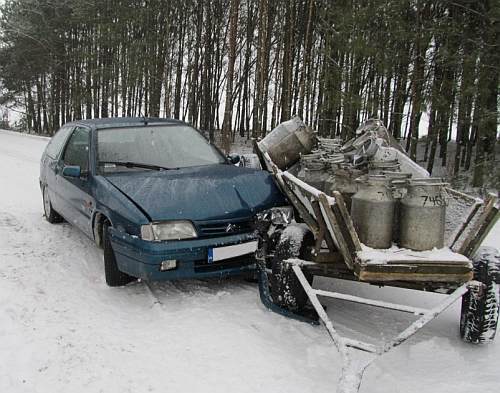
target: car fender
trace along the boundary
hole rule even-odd
[[[149,219],[132,201],[113,185],[104,177],[100,176],[95,176],[95,195],[96,205],[91,218],[94,235],[94,239],[99,245],[100,240],[96,235],[96,227],[101,217],[105,217],[110,222],[112,226],[118,230],[129,234],[136,235],[140,235],[140,226],[149,223]]]

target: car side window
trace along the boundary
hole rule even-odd
[[[57,158],[68,136],[73,128],[72,126],[64,126],[52,137],[49,143],[46,148],[46,153],[49,157],[53,158]]]
[[[69,140],[66,146],[64,153],[63,159],[64,165],[69,166],[78,166],[81,168],[81,172],[84,173],[88,171],[89,165],[89,156],[90,134],[89,130],[85,128],[81,127],[76,127]]]

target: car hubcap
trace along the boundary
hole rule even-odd
[[[44,188],[43,198],[44,206],[44,211],[47,218],[48,216],[49,218],[51,206],[50,208],[50,202],[48,194],[47,187]]]

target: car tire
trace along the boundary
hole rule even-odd
[[[55,223],[59,223],[63,221],[63,219],[53,208],[50,199],[48,191],[48,187],[46,184],[42,189],[43,206],[44,210],[44,215],[46,219],[48,222],[53,224]]]
[[[478,281],[483,284],[483,289],[471,289],[462,296],[462,303],[460,325],[460,333],[463,340],[467,342],[478,344],[490,342],[494,339],[498,323],[499,311],[499,298],[497,282],[500,265],[500,254],[498,250],[490,247],[480,247],[473,259],[474,275],[474,280]]]
[[[103,226],[103,241],[104,257],[105,279],[108,286],[112,287],[123,286],[135,280],[135,278],[125,273],[120,271],[117,264],[114,251],[112,247],[108,232],[109,225],[106,221]]]
[[[291,311],[299,313],[303,311],[308,301],[308,297],[299,280],[289,264],[283,262],[291,258],[307,259],[309,251],[314,244],[314,235],[308,230],[304,230],[297,225],[290,224],[283,232],[277,245],[272,263],[271,288],[271,294],[274,303]],[[303,270],[305,276],[308,282],[312,284],[313,279],[312,275]]]

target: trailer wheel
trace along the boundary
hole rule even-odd
[[[304,224],[291,224],[284,230],[276,247],[274,257],[272,262],[271,291],[271,295],[275,304],[288,309],[292,311],[299,312],[303,310],[308,300],[307,295],[290,265],[283,261],[292,258],[297,258],[306,259],[311,246],[315,244],[313,235]],[[309,283],[312,283],[313,276],[305,271],[303,271]]]
[[[498,322],[499,310],[498,277],[500,265],[500,252],[494,248],[488,247],[480,247],[473,259],[474,271],[474,279],[483,284],[481,288],[473,288],[463,295],[462,300],[460,327],[461,336],[464,341],[477,344],[490,342],[494,339],[496,332]]]

